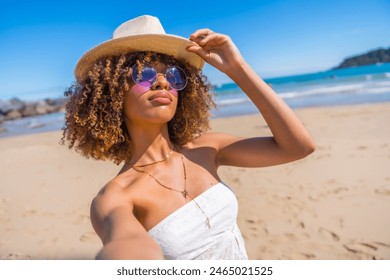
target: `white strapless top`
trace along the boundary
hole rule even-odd
[[[197,259],[232,260],[247,259],[247,256],[242,236],[236,222],[237,218],[238,206],[236,198],[232,191],[228,187],[222,183],[218,183],[207,190],[194,199],[205,213],[202,212],[193,200],[178,209],[147,232],[160,246],[164,254],[166,259],[176,259],[180,260]],[[209,219],[211,228],[209,228],[205,214]]]

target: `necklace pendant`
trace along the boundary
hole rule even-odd
[[[188,192],[189,191],[186,190],[182,191],[182,194],[185,199],[188,195]]]

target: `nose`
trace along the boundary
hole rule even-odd
[[[156,90],[157,89],[162,89],[169,90],[169,83],[166,79],[164,74],[158,73],[157,76],[155,84],[152,87],[152,89]]]

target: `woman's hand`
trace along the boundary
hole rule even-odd
[[[208,29],[200,29],[191,34],[189,39],[197,44],[187,47],[187,51],[193,52],[197,54],[201,57],[208,63],[229,76],[233,73],[235,68],[241,64],[244,61],[238,49],[232,41],[229,36],[217,33],[214,32]]]

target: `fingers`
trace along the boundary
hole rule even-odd
[[[211,62],[213,58],[213,54],[219,52],[229,46],[230,42],[230,37],[219,33],[216,33],[209,29],[200,29],[191,34],[189,39],[195,43],[187,48],[186,50],[197,54],[201,57],[207,62]],[[214,54],[214,60],[216,57]]]
[[[201,29],[199,30],[198,30],[192,34],[191,35],[189,39],[201,46],[202,46],[207,50],[215,46],[222,45],[228,42],[229,38],[228,36],[214,32],[209,29]]]
[[[187,51],[195,53],[200,56],[200,57],[206,61],[210,58],[210,52],[197,45],[194,45],[187,47]]]
[[[215,33],[209,29],[200,29],[191,34],[189,40],[193,41],[200,45],[204,45],[204,39],[208,37],[210,35]]]
[[[193,41],[196,40],[202,39],[208,35],[215,33],[209,29],[205,28],[206,29],[200,29],[196,31],[192,34],[191,34],[189,39]]]
[[[209,40],[204,40],[210,35],[215,33],[209,29],[205,28],[207,29],[200,29],[191,34],[189,39],[197,44],[187,47],[187,51],[189,51],[195,53],[200,56],[200,57],[206,61],[210,58],[210,53],[208,49],[204,48],[204,44]]]
[[[229,38],[228,36],[216,33],[212,33],[201,40],[199,44],[200,45],[207,49],[214,48],[212,47],[220,46],[228,42]]]

